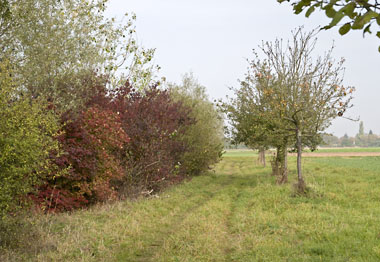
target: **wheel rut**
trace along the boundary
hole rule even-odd
[[[203,207],[217,195],[220,189],[220,185],[216,187],[214,187],[212,191],[208,191],[202,198],[200,198],[191,205],[191,207],[181,211],[173,216],[166,216],[171,221],[168,223],[166,223],[153,232],[149,232],[151,233],[150,237],[152,240],[149,244],[143,247],[139,252],[140,256],[136,257],[134,261],[137,262],[156,262],[157,260],[156,254],[158,253],[160,248],[162,248],[167,237],[179,230],[186,219],[190,215]],[[204,188],[210,188],[211,183],[201,186]],[[197,192],[200,194],[203,192]]]

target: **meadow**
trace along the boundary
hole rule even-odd
[[[305,178],[309,188],[308,196],[295,196],[292,185],[295,181],[295,157],[289,157],[290,181],[287,185],[279,186],[275,184],[275,178],[270,175],[271,168],[258,166],[256,162],[256,154],[251,151],[228,151],[221,162],[211,171],[149,198],[106,204],[71,213],[34,217],[30,219],[31,228],[18,248],[1,250],[0,261],[7,261],[155,261],[160,262],[247,261],[380,261],[380,157],[351,157],[303,158]]]

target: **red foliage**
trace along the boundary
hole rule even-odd
[[[117,198],[120,188],[137,187],[141,189],[151,189],[158,190],[163,184],[174,183],[182,179],[180,164],[181,157],[188,147],[181,138],[185,128],[195,121],[189,117],[189,109],[178,102],[174,102],[167,91],[152,87],[142,92],[136,91],[129,84],[109,92],[104,83],[97,85],[93,88],[92,96],[83,98],[86,103],[82,112],[67,112],[61,115],[61,119],[63,126],[62,134],[57,138],[64,153],[60,155],[52,154],[52,158],[60,171],[67,170],[67,172],[48,174],[46,182],[32,198],[38,205],[49,211],[62,211],[85,206],[92,203]]]
[[[38,197],[33,200],[40,204],[45,202],[45,206],[58,211],[67,210],[99,201],[104,201],[117,198],[117,190],[113,185],[123,178],[124,174],[124,170],[119,159],[123,154],[124,148],[129,139],[121,127],[120,116],[110,110],[101,108],[96,106],[92,106],[79,114],[68,112],[62,115],[63,133],[57,138],[64,153],[62,155],[54,157],[54,161],[61,171],[67,169],[67,172],[60,175],[50,174],[47,178],[47,184],[39,189]]]
[[[139,183],[143,182],[146,187],[153,189],[157,189],[163,181],[173,179],[176,172],[181,171],[175,168],[181,164],[179,162],[183,153],[187,150],[187,145],[181,140],[181,136],[185,130],[186,126],[190,125],[193,121],[189,116],[189,110],[180,103],[173,102],[168,92],[152,88],[143,94],[136,92],[131,92],[128,98],[129,102],[129,106],[122,115],[122,120],[123,126],[126,132],[131,138],[131,143],[128,144],[128,154],[130,158],[128,162],[128,166],[131,171],[130,175],[135,183]],[[120,95],[117,100],[123,99]]]
[[[44,184],[46,185],[40,187],[38,193],[34,195],[29,196],[39,209],[48,212],[55,212],[70,211],[76,208],[81,207],[89,202],[82,196],[75,194],[69,192],[69,191],[61,189],[51,188],[48,184]]]
[[[128,174],[124,181],[127,186],[137,186],[150,189],[159,189],[160,186],[171,180],[178,180],[178,176],[182,175],[179,162],[183,153],[188,150],[188,146],[181,140],[181,136],[187,126],[192,124],[195,121],[189,117],[190,109],[184,106],[182,103],[173,101],[168,91],[152,87],[142,92],[136,90],[127,83],[126,85],[110,92],[108,101],[104,99],[104,92],[100,91],[90,102],[90,104],[96,104],[110,109],[121,117],[122,126],[125,132],[131,140],[126,146],[126,150],[127,156],[125,164]]]

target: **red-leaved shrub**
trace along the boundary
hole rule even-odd
[[[99,201],[104,201],[117,198],[117,188],[114,187],[124,177],[124,169],[120,161],[123,154],[125,145],[130,141],[121,126],[120,116],[110,110],[102,108],[96,106],[92,106],[78,114],[71,112],[67,112],[61,116],[61,120],[63,125],[63,133],[57,138],[60,143],[63,153],[58,156],[54,156],[55,163],[60,170],[67,170],[59,175],[55,174],[49,174],[46,179],[46,182],[39,188],[38,195],[33,197],[41,206],[46,209],[59,211],[68,210]]]
[[[180,162],[182,155],[188,150],[188,146],[180,139],[187,127],[193,123],[193,119],[189,118],[189,109],[184,106],[181,102],[174,102],[166,90],[163,91],[153,87],[143,93],[134,90],[127,85],[123,90],[118,92],[114,100],[114,108],[121,112],[121,116],[123,127],[125,131],[131,139],[127,146],[127,151],[128,159],[126,165],[128,172],[126,179],[127,185],[137,186],[146,189],[152,189],[157,190],[163,185],[176,180],[184,175],[181,173]],[[126,107],[118,108],[119,104]]]
[[[62,133],[57,138],[61,146],[63,154],[51,154],[59,172],[46,175],[45,182],[38,189],[38,193],[31,197],[39,206],[48,211],[63,211],[85,206],[94,203],[127,196],[132,192],[144,190],[152,190],[156,191],[168,184],[177,182],[182,180],[184,176],[180,161],[189,147],[181,137],[188,126],[193,124],[194,120],[189,117],[189,108],[184,106],[181,102],[174,102],[167,91],[152,87],[143,91],[137,91],[128,84],[116,89],[108,90],[104,81],[99,84],[95,85],[91,93],[91,97],[83,97],[84,105],[79,112],[67,111],[61,115]]]
[[[108,108],[120,116],[123,129],[130,139],[125,149],[126,156],[125,161],[126,174],[123,184],[124,189],[133,189],[137,190],[148,189],[158,190],[162,186],[175,181],[181,180],[183,176],[180,160],[182,156],[188,149],[188,145],[180,138],[183,134],[186,128],[194,123],[193,119],[189,117],[189,108],[184,106],[181,102],[174,102],[167,90],[161,90],[154,86],[142,91],[136,91],[128,82],[125,85],[109,92],[108,97],[111,99],[105,99],[104,91],[98,90],[98,94],[94,96],[90,103],[91,105],[95,104],[104,108]]]

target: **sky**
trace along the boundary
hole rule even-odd
[[[188,72],[192,72],[206,89],[211,99],[224,98],[232,94],[228,87],[238,87],[238,79],[243,79],[247,69],[247,59],[253,58],[252,50],[257,48],[264,41],[273,41],[277,38],[290,39],[292,30],[303,25],[306,31],[328,24],[328,20],[321,11],[316,11],[307,19],[303,14],[294,16],[291,6],[287,3],[280,4],[275,0],[130,0],[109,0],[107,16],[121,19],[126,12],[134,12],[137,16],[136,26],[138,41],[141,45],[147,48],[156,48],[155,63],[161,66],[160,76],[164,76],[170,82],[180,83],[183,75]],[[323,30],[319,33],[316,51],[315,55],[323,55],[334,43],[335,47],[333,55],[337,60],[344,56],[346,69],[344,79],[344,86],[354,86],[356,90],[353,101],[354,107],[347,111],[347,116],[353,118],[360,118],[364,123],[365,132],[372,130],[375,134],[380,134],[380,110],[376,105],[380,100],[380,86],[379,82],[380,68],[380,54],[377,50],[380,44],[380,40],[373,35],[367,35],[364,39],[361,31],[352,31],[344,36],[340,36],[337,27],[329,30]],[[352,137],[358,133],[359,123],[340,118],[333,121],[331,127],[326,131],[337,136],[342,136],[346,133]]]

